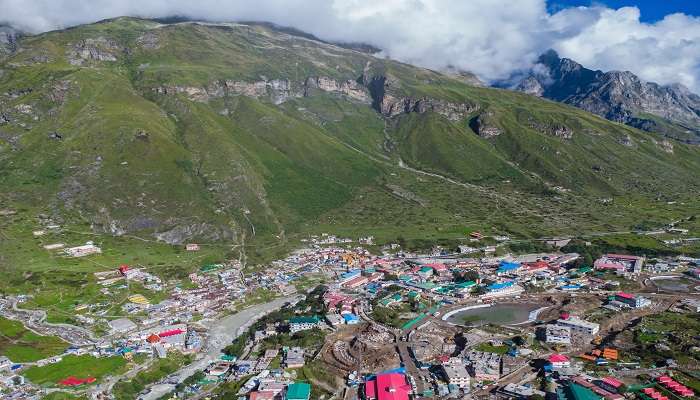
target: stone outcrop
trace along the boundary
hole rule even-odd
[[[537,121],[529,117],[528,125],[533,129],[541,133],[560,138],[569,140],[573,138],[573,130],[562,124],[554,123],[550,124]]]
[[[392,117],[403,114],[415,112],[418,113],[424,113],[429,111],[437,113],[452,121],[458,121],[466,117],[479,109],[478,105],[466,102],[462,103],[457,103],[426,97],[403,96],[397,95],[395,87],[399,84],[395,80],[385,76],[378,76],[369,78],[364,74],[362,80],[369,89],[372,97],[374,108],[383,115],[387,117]]]
[[[483,138],[487,139],[498,136],[503,133],[502,129],[494,123],[492,121],[494,114],[492,111],[486,111],[471,119],[469,125],[474,132],[479,136]]]
[[[116,41],[102,37],[97,38],[90,38],[81,40],[71,46],[67,52],[67,57],[70,64],[75,65],[82,65],[87,62],[95,61],[110,62],[117,61],[117,56],[125,51]]]
[[[353,80],[339,81],[326,77],[309,77],[305,83],[305,94],[306,96],[310,95],[313,89],[318,89],[327,92],[343,94],[354,100],[365,103],[371,103],[372,99],[366,87]]]

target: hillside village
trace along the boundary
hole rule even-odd
[[[139,399],[155,399],[163,397],[198,398],[217,396],[244,399],[362,398],[368,400],[422,398],[542,398],[555,395],[562,399],[680,399],[694,396],[700,383],[694,372],[700,364],[697,336],[682,337],[683,326],[668,326],[669,338],[653,328],[661,320],[688,319],[697,325],[700,308],[700,260],[687,257],[646,257],[605,253],[588,266],[581,254],[557,250],[569,241],[554,241],[549,253],[495,255],[496,245],[481,245],[486,235],[472,231],[470,246],[460,246],[457,253],[437,247],[425,255],[402,251],[398,244],[384,246],[381,255],[373,254],[364,247],[373,244],[371,236],[356,240],[328,235],[312,237],[305,241],[308,247],[253,273],[246,273],[239,261],[204,265],[181,282],[168,282],[138,266],[122,265],[93,274],[104,295],[137,284],[150,293],[161,293],[162,300],[154,304],[141,294],[130,295],[115,315],[111,304],[79,304],[74,307],[79,325],[47,324],[40,311],[22,308],[27,296],[6,296],[0,300],[0,315],[40,335],[60,337],[67,344],[64,353],[28,362],[1,357],[3,398],[14,399],[35,398],[56,391],[102,398],[114,398],[113,388],[134,375],[94,376],[78,367],[74,360],[123,360],[138,372],[172,359],[183,360],[172,371],[140,385]],[[101,250],[90,242],[76,250],[53,245],[46,251],[65,251],[67,257],[89,257]],[[44,370],[61,371],[56,381],[32,380]],[[186,251],[199,252],[199,245],[187,244]],[[652,342],[644,338],[657,335]]]

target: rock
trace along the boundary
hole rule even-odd
[[[116,41],[102,37],[90,38],[81,40],[77,43],[71,46],[67,52],[68,62],[73,65],[82,65],[86,62],[93,61],[101,61],[112,62],[117,61],[117,54],[123,53],[125,49],[121,48]]]
[[[160,41],[158,35],[154,32],[147,32],[139,37],[136,41],[137,45],[145,49],[151,50],[160,48]]]
[[[326,77],[309,77],[305,83],[305,96],[309,96],[312,89],[316,88],[326,92],[339,93],[347,96],[352,99],[369,104],[372,100],[368,91],[364,86],[353,80],[338,81],[334,79]]]
[[[469,124],[472,130],[479,136],[483,138],[488,139],[499,135],[503,133],[503,130],[491,121],[494,114],[492,111],[487,111],[471,119]]]

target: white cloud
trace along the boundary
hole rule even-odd
[[[485,80],[503,79],[518,71],[529,68],[540,53],[549,48],[592,68],[630,70],[646,79],[664,84],[680,82],[700,92],[700,19],[678,14],[670,15],[653,25],[640,22],[638,8],[630,7],[613,10],[601,6],[570,8],[549,15],[544,0],[310,0],[76,0],[0,0],[0,18],[22,29],[38,32],[124,15],[155,17],[178,15],[215,21],[234,20],[263,20],[294,27],[314,34],[325,40],[367,42],[383,49],[386,55],[399,60],[437,69],[453,66],[474,72]]]

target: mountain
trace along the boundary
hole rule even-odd
[[[532,72],[519,83],[515,89],[530,94],[569,104],[601,116],[605,118],[651,132],[657,132],[678,140],[694,143],[700,143],[700,97],[679,84],[663,86],[650,82],[645,82],[629,71],[622,72],[618,71],[603,72],[588,69],[568,58],[560,58],[555,51],[551,50],[541,56]]]
[[[356,236],[375,235],[379,241],[406,239],[442,240],[459,238],[472,229],[530,237],[633,227],[640,223],[659,224],[698,209],[700,149],[610,122],[582,110],[516,92],[470,85],[465,79],[385,59],[262,24],[163,23],[132,18],[119,18],[22,38],[0,60],[0,210],[15,210],[14,225],[0,224],[0,233],[50,220],[78,232],[129,235],[176,244],[194,240],[204,243],[233,242],[261,251],[323,232]],[[0,241],[0,253],[16,255],[14,242]]]

